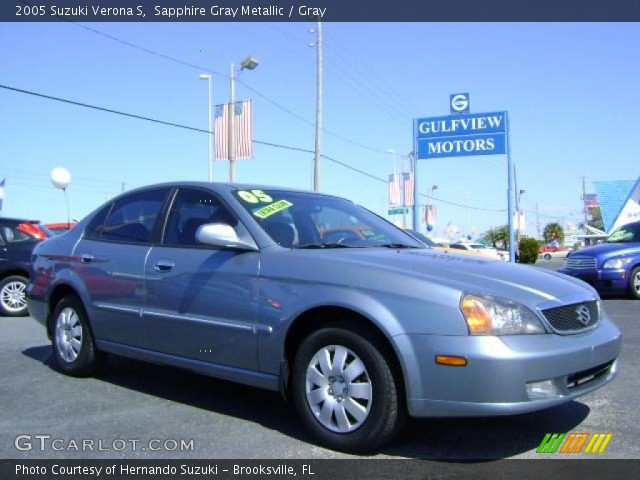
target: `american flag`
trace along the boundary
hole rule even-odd
[[[402,195],[401,194],[401,189],[400,174],[393,174],[389,176],[389,182],[388,186],[389,190],[389,207],[396,207],[401,206]]]
[[[253,124],[252,105],[251,100],[245,100],[234,102],[234,115],[233,115],[235,139],[235,159],[253,158],[253,145],[252,141],[253,131]],[[216,147],[216,160],[228,160],[229,124],[229,104],[221,104],[215,106],[214,125],[214,135]]]
[[[389,207],[409,206],[413,206],[414,202],[414,173],[403,173],[401,174],[393,174],[389,176]]]
[[[404,187],[404,206],[414,206],[414,173],[403,173]]]

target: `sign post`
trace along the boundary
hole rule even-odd
[[[515,262],[515,246],[513,224],[513,171],[510,153],[508,122],[508,115],[506,111],[486,113],[469,113],[469,94],[454,94],[450,96],[450,110],[453,114],[446,116],[414,119],[413,127],[414,157],[414,204],[418,206],[418,160],[424,159],[503,154],[507,155],[508,184],[507,195],[510,262]],[[417,226],[419,221],[417,208],[414,212],[414,225]]]

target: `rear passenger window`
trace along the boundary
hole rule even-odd
[[[105,220],[110,210],[111,210],[112,204],[110,203],[97,213],[89,223],[85,230],[84,234],[84,238],[94,240],[99,240],[101,235]]]
[[[146,243],[150,241],[151,233],[169,190],[165,188],[137,193],[125,197],[115,202],[102,229],[100,240],[134,243]]]

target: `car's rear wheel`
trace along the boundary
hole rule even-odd
[[[301,420],[313,436],[323,444],[334,449],[352,452],[362,452],[374,449],[391,439],[402,424],[403,414],[399,381],[393,373],[392,366],[380,341],[367,332],[335,326],[317,330],[304,339],[295,357],[292,381],[292,397]]]
[[[52,340],[54,356],[58,367],[67,374],[74,376],[88,376],[94,373],[100,366],[104,359],[104,353],[97,350],[92,334],[88,325],[87,316],[82,304],[77,297],[71,295],[65,297],[56,305],[53,316]]]
[[[640,266],[633,269],[630,276],[629,281],[629,292],[632,298],[640,300]]]
[[[11,275],[0,281],[0,315],[15,317],[28,315],[26,299],[26,288],[28,281],[26,277],[19,275]]]
[[[547,253],[546,255],[545,253],[543,258],[546,260],[551,260],[552,256],[551,255]]]

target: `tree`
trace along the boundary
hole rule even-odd
[[[592,218],[586,223],[592,227],[604,231],[604,225],[602,217],[600,207],[588,209]]]
[[[484,243],[491,244],[495,248],[507,248],[509,239],[507,226],[501,226],[499,227],[493,228],[487,231],[482,235],[481,240]]]
[[[564,241],[564,231],[561,225],[557,223],[553,222],[546,225],[543,233],[545,241],[548,242],[556,241],[562,245]]]

